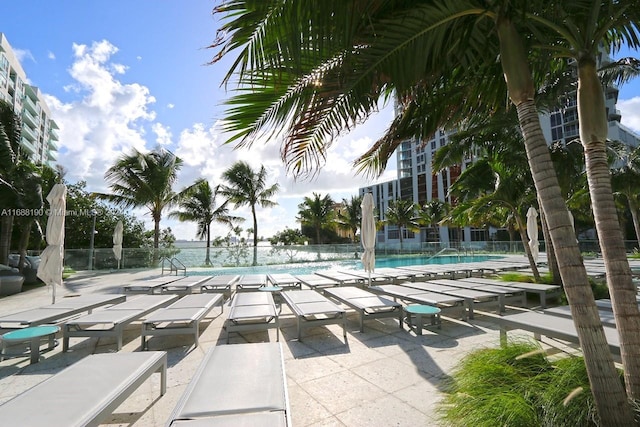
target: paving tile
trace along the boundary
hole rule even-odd
[[[393,396],[388,395],[381,398],[367,401],[361,405],[353,407],[348,410],[336,414],[336,418],[347,426],[395,426],[399,427],[434,426],[432,417],[424,414],[401,400]]]
[[[364,404],[369,400],[378,398],[388,394],[384,390],[374,385],[357,375],[347,370],[343,370],[317,379],[298,384],[320,404],[329,410],[331,413],[336,414]]]

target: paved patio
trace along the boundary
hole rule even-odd
[[[441,329],[431,328],[419,336],[405,328],[399,329],[397,319],[389,318],[365,322],[365,333],[360,332],[356,314],[349,315],[347,344],[343,341],[341,326],[331,325],[309,329],[301,342],[296,339],[296,323],[285,305],[281,319],[281,340],[285,355],[285,366],[293,423],[297,426],[438,426],[438,419],[435,410],[444,382],[458,361],[471,350],[481,347],[497,345],[499,338],[498,328],[479,312],[473,321],[465,322],[444,318]],[[194,348],[192,336],[158,337],[149,340],[149,350],[165,350],[169,354],[167,393],[159,398],[159,376],[155,375],[145,383],[106,421],[105,425],[132,426],[163,426],[207,350],[216,345],[225,345],[226,335],[222,328],[226,315],[215,307],[203,323],[199,347]],[[115,340],[108,338],[72,338],[69,353],[61,353],[61,345],[43,355],[39,363],[30,366],[28,357],[10,359],[0,362],[0,402],[5,401],[51,376],[63,368],[90,354],[116,351]],[[57,299],[84,293],[119,293],[122,285],[134,280],[159,275],[159,271],[146,270],[95,274],[79,274],[67,280],[64,289],[58,288]],[[7,314],[51,303],[50,288],[43,287],[0,299],[0,315]],[[230,344],[246,342],[275,341],[275,331],[268,332],[231,334]],[[134,323],[125,334],[123,351],[140,351],[140,323]]]

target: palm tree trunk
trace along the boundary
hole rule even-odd
[[[0,223],[0,264],[8,264],[8,258],[10,250],[11,238],[12,234],[13,222],[14,216],[2,216]]]
[[[640,220],[638,212],[638,206],[630,200],[628,198],[628,202],[631,214],[637,241],[637,247],[640,248]]]
[[[34,218],[25,218],[24,221],[23,227],[21,231],[19,244],[18,249],[20,255],[19,262],[20,271],[22,272],[24,266],[26,253],[28,247],[30,236],[31,229],[35,220]]]
[[[547,222],[543,210],[540,210],[540,216],[545,244],[545,251],[547,255],[547,261],[549,269],[551,273],[552,278],[552,282],[556,284],[562,284],[562,282],[554,247],[551,238]]]
[[[524,247],[525,253],[527,257],[536,283],[540,283],[540,275],[530,247],[528,243],[528,239],[525,230],[525,226],[522,219],[518,213],[514,211],[514,216],[518,225],[520,237]]]
[[[257,254],[258,232],[257,218],[256,214],[255,205],[252,205],[251,207],[253,219],[253,230],[254,234],[253,239],[253,260],[252,265],[257,265]]]
[[[211,265],[210,254],[210,229],[211,225],[209,224],[208,223],[206,234],[207,234],[206,251],[205,263],[206,267]]]
[[[608,128],[603,90],[597,75],[595,60],[587,59],[579,61],[578,74],[578,114],[580,126],[580,137],[584,148],[586,169],[596,228],[605,264],[606,276],[611,296],[612,306],[620,339],[621,356],[628,398],[636,399],[640,398],[640,314],[636,299],[636,290],[632,280],[631,270],[626,255],[626,251],[611,187],[610,171],[607,159],[605,144]]]
[[[498,20],[496,24],[500,45],[500,57],[511,100],[516,107],[519,121],[532,174],[540,202],[546,216],[552,240],[556,251],[561,274],[583,355],[595,403],[603,425],[612,426],[624,426],[633,425],[634,418],[624,390],[618,376],[607,342],[592,292],[571,224],[567,207],[562,196],[547,144],[542,131],[538,114],[534,100],[535,91],[526,53],[520,35],[511,21],[504,18]]]

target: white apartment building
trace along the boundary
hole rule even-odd
[[[21,146],[36,164],[46,164],[54,168],[57,158],[58,145],[57,124],[51,117],[50,111],[38,87],[32,85],[28,83],[27,77],[5,35],[0,32],[0,99],[6,100],[13,106],[14,111],[22,118]]]
[[[385,212],[391,201],[398,199],[408,199],[423,206],[432,200],[437,199],[451,203],[448,197],[448,191],[450,186],[470,163],[471,159],[467,163],[453,167],[434,175],[431,166],[433,157],[437,149],[447,144],[451,134],[441,130],[425,143],[414,139],[402,142],[396,151],[397,163],[397,179],[358,189],[360,194],[371,191],[380,221],[385,219]],[[467,248],[482,247],[487,238],[487,230],[467,227],[462,230],[441,226],[438,234],[431,230],[423,228],[419,234],[403,229],[403,246],[405,250],[426,249],[437,249],[450,246]],[[549,144],[559,142],[566,143],[579,137],[579,131],[577,107],[577,97],[575,92],[568,93],[564,107],[551,113],[540,116],[543,133]],[[608,139],[620,141],[632,147],[640,146],[640,137],[620,123],[621,115],[617,109],[618,89],[614,85],[605,89],[606,106],[609,123]],[[399,231],[397,226],[386,225],[378,231],[377,242],[380,246],[387,248],[399,247]],[[609,62],[609,56],[604,53],[600,61]],[[434,242],[434,237],[439,243]]]

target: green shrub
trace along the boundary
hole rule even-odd
[[[510,342],[504,347],[477,350],[466,356],[453,371],[445,396],[439,405],[438,412],[443,423],[451,426],[502,427],[575,426],[593,426],[596,412],[592,399],[583,359],[572,357],[551,362],[547,359],[536,341]],[[564,405],[565,400],[577,387],[582,387],[582,392],[577,394]]]
[[[541,376],[540,380],[553,385],[545,388],[540,398],[540,408],[542,415],[543,426],[555,427],[560,426],[594,426],[598,425],[595,421],[597,414],[591,392],[585,364],[582,357],[568,357],[556,361],[553,365],[554,369]]]

